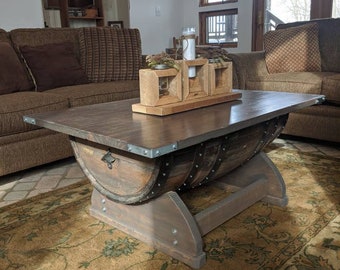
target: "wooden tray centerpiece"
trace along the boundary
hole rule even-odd
[[[139,70],[140,90],[140,103],[132,104],[132,111],[140,113],[162,116],[173,114],[225,102],[235,100],[241,98],[241,93],[232,93],[232,62],[227,62],[209,63],[208,59],[203,58],[199,58],[194,60],[178,60],[171,62],[172,69],[167,66],[163,66]],[[189,68],[194,66],[196,69],[196,76],[192,78],[187,77]]]

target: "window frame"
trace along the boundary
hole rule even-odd
[[[207,6],[216,5],[224,4],[229,3],[238,2],[238,0],[226,0],[224,1],[222,0],[218,2],[211,3],[207,2],[210,0],[200,0],[199,5],[199,7]]]
[[[213,43],[207,43],[206,40],[207,32],[206,25],[206,21],[207,17],[215,16],[219,16],[226,15],[224,16],[233,15],[238,15],[238,8],[231,8],[233,9],[216,10],[199,12],[199,44],[202,45],[206,45],[217,46],[225,48],[236,48],[238,45],[238,40],[237,42],[233,42]]]
[[[253,21],[252,26],[253,24],[252,31],[252,51],[263,51],[264,25],[264,5],[265,7],[264,0],[253,0]],[[331,17],[332,13],[332,8],[333,0],[311,0],[310,20],[323,18],[327,18]]]

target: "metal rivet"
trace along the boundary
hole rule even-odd
[[[214,173],[215,171],[213,168],[212,172]]]
[[[197,164],[194,166],[197,168],[200,166]]]
[[[199,153],[199,156],[202,156],[202,153]]]
[[[177,229],[173,228],[172,230],[172,234],[177,234]]]
[[[166,173],[161,174],[164,176],[166,176]]]
[[[169,166],[169,163],[168,162],[164,165]]]
[[[147,155],[148,153],[148,151],[146,150],[144,150],[144,155]]]
[[[158,155],[160,155],[160,151],[158,149],[155,154]]]
[[[102,209],[103,212],[106,212],[107,209],[104,207]]]
[[[172,147],[174,150],[178,148],[177,147],[176,145],[172,145]]]
[[[193,178],[193,176],[191,175],[188,177]]]
[[[173,241],[173,245],[177,245],[179,243],[177,242],[179,241],[175,240]]]
[[[101,200],[102,204],[105,204],[106,200],[104,199]]]

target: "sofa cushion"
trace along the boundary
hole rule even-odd
[[[58,87],[72,85],[89,83],[87,77],[81,67],[73,52],[73,45],[69,42],[48,44],[37,46],[23,46],[19,48],[33,77],[36,84],[36,90],[41,91]]]
[[[0,136],[15,134],[39,128],[34,125],[26,124],[23,120],[23,116],[26,115],[40,112],[64,109],[68,107],[68,103],[67,98],[57,95],[47,93],[43,93],[31,91],[27,91],[23,92],[19,92],[0,96]]]
[[[25,46],[37,46],[54,43],[58,43],[71,42],[74,47],[74,53],[79,61],[79,42],[78,38],[79,34],[79,28],[19,28],[10,31],[10,38],[14,45],[14,47],[18,52],[20,47]]]
[[[313,23],[300,26],[266,32],[264,38],[265,60],[269,73],[291,72],[308,71],[321,71],[321,61],[319,49],[318,26],[316,23]]]
[[[295,92],[313,94],[321,94],[322,81],[325,76],[330,75],[320,72],[292,72],[288,73],[275,73],[263,76],[249,78],[246,82],[246,89],[261,90],[269,90],[291,92]]]
[[[312,22],[318,24],[319,32],[319,44],[321,59],[321,63],[322,71],[329,72],[340,72],[340,34],[339,30],[340,26],[340,18],[328,18],[324,19],[317,19],[309,21],[303,21],[295,22],[284,24],[279,24],[276,29],[283,29],[300,25],[306,24]]]
[[[58,94],[66,98],[68,98],[70,107],[80,106],[113,101],[124,99],[139,97],[139,80],[125,80],[123,81],[108,82],[98,83],[92,83],[84,85],[78,85],[53,89],[46,91],[46,93]]]
[[[328,76],[323,79],[323,82],[321,94],[325,95],[326,97],[327,102],[335,104],[340,105],[340,74],[333,74],[335,75]]]
[[[320,140],[335,142],[340,142],[339,137],[339,128],[340,124],[339,111],[339,107],[333,106],[312,106],[305,108],[289,114],[289,119],[282,133],[297,136],[312,138]]]
[[[93,27],[91,28],[82,28],[79,35],[80,49],[80,61],[82,66],[91,82],[104,82],[118,80],[137,80],[139,77],[139,70],[142,65],[141,43],[139,29],[121,29],[109,27]]]
[[[16,53],[12,47],[9,42],[0,42],[0,60],[1,58],[0,65],[0,95],[7,94],[19,91],[27,90],[32,89],[33,85],[30,82],[23,65],[20,61]]]

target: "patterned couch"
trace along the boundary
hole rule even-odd
[[[9,32],[0,29],[0,176],[72,156],[73,152],[68,139],[65,135],[24,123],[22,119],[24,115],[53,110],[59,110],[71,107],[130,98],[139,97],[139,87],[138,74],[142,61],[140,33],[137,29],[116,29],[108,27],[95,27],[74,29],[69,28],[49,29],[16,29]]]
[[[232,54],[227,55],[233,60],[233,87],[248,90],[269,90],[318,94],[325,94],[326,102],[319,106],[313,106],[290,114],[289,119],[283,133],[286,134],[340,143],[340,19],[321,19],[317,20],[284,24],[278,26],[276,30],[266,33],[264,37],[264,50],[259,52]]]

